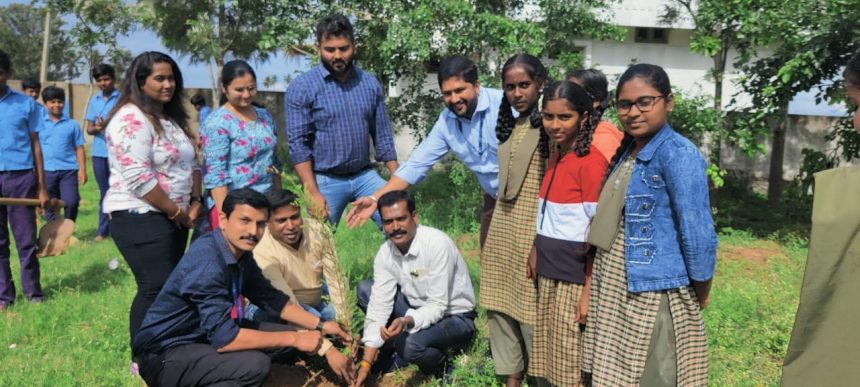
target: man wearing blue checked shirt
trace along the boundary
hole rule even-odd
[[[370,144],[372,139],[375,150],[375,160],[383,162],[392,174],[398,167],[391,126],[385,106],[382,88],[377,79],[354,65],[355,50],[353,28],[348,19],[342,15],[332,15],[322,19],[317,26],[316,35],[322,63],[296,78],[286,90],[285,101],[286,129],[291,160],[302,183],[310,195],[312,213],[319,218],[327,218],[332,225],[337,225],[347,204],[359,197],[370,195],[386,184],[373,168],[370,159]],[[373,219],[380,225],[377,214]]]
[[[354,207],[347,217],[348,225],[353,227],[366,221],[376,209],[376,199],[386,192],[405,189],[410,185],[416,184],[426,176],[432,166],[438,162],[450,151],[475,174],[484,194],[484,204],[481,214],[480,242],[482,246],[486,237],[495,204],[498,187],[498,165],[497,156],[498,142],[495,131],[503,93],[499,90],[479,86],[477,67],[472,61],[462,56],[453,56],[442,61],[438,71],[438,79],[445,107],[427,137],[413,152],[408,159],[394,174],[387,184],[372,195],[360,198],[353,203]]]

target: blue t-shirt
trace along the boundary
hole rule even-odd
[[[106,101],[101,93],[95,95],[90,102],[85,118],[88,122],[95,123],[98,116],[103,119],[107,119],[108,114],[110,113],[116,104],[120,94],[118,90],[114,90]],[[91,152],[93,157],[108,157],[108,153],[104,135],[104,130],[101,133],[94,135]],[[105,121],[105,126],[108,124]]]
[[[7,87],[6,92],[0,96],[0,156],[0,171],[16,171],[33,169],[34,165],[30,137],[30,133],[38,133],[41,126],[41,116],[36,103],[31,97]]]
[[[200,126],[202,127],[210,113],[212,112],[212,109],[208,106],[204,106],[199,110],[198,115],[198,121]]]
[[[79,166],[77,162],[76,152],[76,148],[84,145],[83,133],[78,123],[65,117],[55,122],[48,116],[43,117],[43,124],[39,133],[39,137],[43,153],[45,171],[79,170]]]

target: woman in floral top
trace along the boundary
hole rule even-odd
[[[200,193],[201,187],[200,172],[195,153],[194,138],[187,125],[187,115],[182,106],[181,98],[183,87],[182,76],[174,60],[165,54],[157,52],[145,52],[134,59],[123,79],[120,98],[109,117],[106,132],[110,173],[109,188],[104,201],[104,210],[111,218],[111,236],[134,274],[138,289],[130,309],[130,336],[134,339],[147,311],[185,250],[189,230],[193,226],[201,210]]]
[[[210,114],[205,123],[200,130],[204,164],[203,184],[209,191],[212,200],[209,219],[212,231],[217,228],[218,213],[228,192],[236,189],[248,187],[262,193],[275,189],[281,190],[280,176],[277,171],[281,168],[276,152],[277,147],[276,128],[271,115],[263,108],[255,105],[256,90],[256,77],[252,68],[245,61],[235,60],[227,63],[223,66],[221,76],[222,106]]]

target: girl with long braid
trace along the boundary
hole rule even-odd
[[[503,66],[502,75],[504,97],[501,104],[496,129],[498,139],[499,187],[496,205],[482,254],[481,289],[481,302],[487,311],[491,349],[497,374],[503,378],[508,386],[520,386],[527,368],[536,310],[536,292],[534,284],[520,268],[525,266],[535,234],[535,217],[540,182],[543,177],[549,149],[549,138],[543,130],[539,110],[540,92],[547,77],[547,70],[536,57],[526,54],[512,56]],[[515,118],[511,108],[517,111],[519,118]]]
[[[592,105],[594,109],[594,115],[590,118],[593,122],[597,123],[592,141],[593,146],[609,161],[616,152],[623,138],[624,133],[620,130],[608,120],[603,120],[603,115],[610,103],[610,98],[608,90],[608,82],[606,76],[598,70],[594,69],[579,69],[568,74],[567,80],[577,84],[585,89],[592,101]]]
[[[599,118],[592,105],[592,99],[583,87],[568,81],[552,83],[544,92],[542,111],[543,127],[556,145],[549,159],[549,164],[541,185],[538,204],[536,234],[528,270],[536,275],[538,283],[537,313],[531,363],[529,369],[530,375],[543,379],[555,386],[581,386],[581,348],[582,332],[585,327],[590,276],[589,246],[586,242],[590,222],[596,211],[598,198],[608,161],[592,145],[592,140]]]

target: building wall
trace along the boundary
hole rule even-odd
[[[837,117],[789,115],[786,124],[786,140],[783,164],[783,180],[793,180],[798,174],[803,161],[802,150],[806,148],[822,151],[834,149],[837,145],[835,141],[827,141],[825,137],[833,130],[839,118]],[[751,158],[732,147],[722,148],[721,157],[723,167],[729,170],[738,172],[754,180],[768,180],[770,163],[770,151],[772,142],[772,138],[767,138],[762,140],[769,153],[759,154]]]

